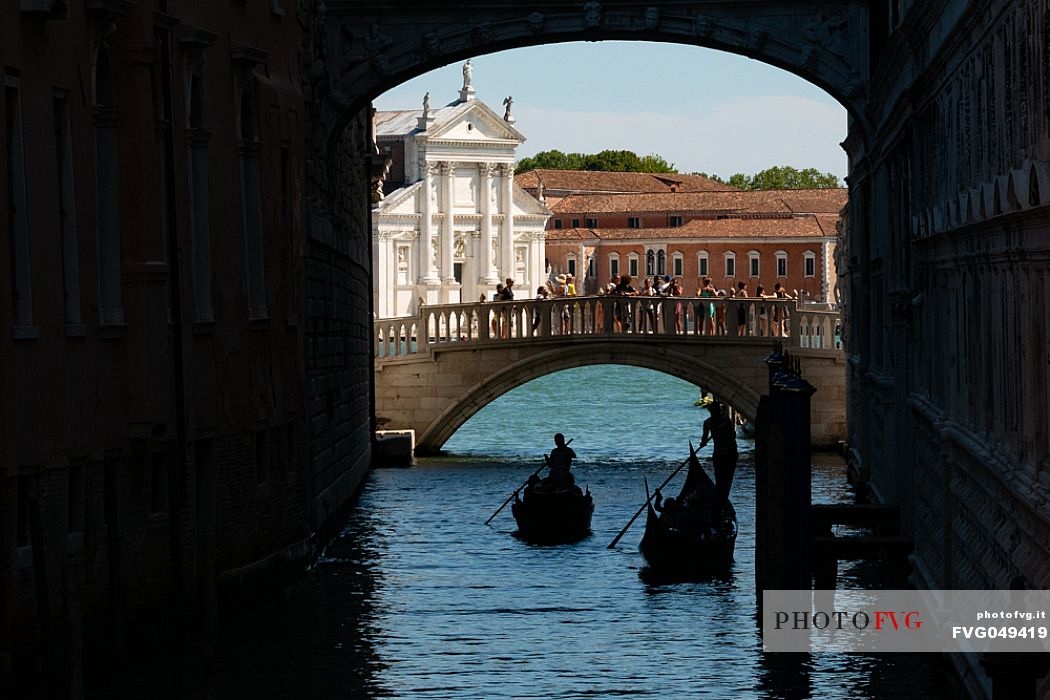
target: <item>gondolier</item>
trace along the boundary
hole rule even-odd
[[[727,416],[723,405],[706,395],[701,402],[701,406],[707,408],[711,416],[703,422],[703,431],[700,448],[703,448],[710,440],[714,443],[712,460],[715,474],[716,494],[720,503],[727,502],[735,471],[738,457],[735,427],[731,419]]]
[[[550,468],[548,479],[552,482],[562,485],[571,485],[575,482],[570,470],[572,461],[576,456],[575,452],[567,445],[563,434],[558,433],[553,436],[556,446],[547,459]]]

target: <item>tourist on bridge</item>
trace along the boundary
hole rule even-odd
[[[703,422],[703,431],[700,448],[706,446],[712,440],[714,444],[712,460],[715,474],[716,493],[720,504],[727,501],[731,487],[738,457],[735,427],[732,420],[727,416],[723,404],[714,400],[711,396],[705,396],[700,403],[709,411],[710,417]]]
[[[741,303],[737,305],[737,335],[742,336],[746,335],[748,316],[748,309],[746,303]],[[747,298],[747,286],[745,281],[738,281],[735,298],[742,300]]]
[[[553,484],[571,486],[575,483],[570,470],[573,460],[576,456],[575,452],[567,445],[563,434],[557,432],[554,437],[556,446],[547,459],[548,465],[550,469],[547,480]]]

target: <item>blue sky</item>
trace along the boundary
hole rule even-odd
[[[473,83],[479,98],[501,114],[503,98],[513,95],[515,125],[529,140],[518,150],[519,158],[545,150],[595,152],[608,148],[660,154],[683,172],[703,171],[727,177],[736,172],[753,173],[775,164],[817,168],[845,177],[847,169],[846,155],[838,144],[847,137],[847,111],[820,88],[776,67],[732,54],[690,46],[642,42],[576,42],[512,50],[473,58]],[[429,90],[433,106],[454,101],[462,84],[462,63],[457,62],[413,79],[378,97],[374,104],[379,110],[420,109],[423,94]]]

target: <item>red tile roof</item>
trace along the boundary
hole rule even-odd
[[[547,230],[545,240],[549,243],[586,240],[613,241],[663,239],[773,238],[809,238],[832,237],[836,235],[835,229],[836,215],[798,215],[777,217],[706,219],[697,219],[677,228],[600,228],[596,229],[580,228]]]
[[[750,213],[803,213],[838,214],[846,204],[848,191],[844,188],[817,190],[783,190],[675,193],[615,194],[572,194],[553,202],[549,201],[548,206],[557,214],[577,213],[582,214],[628,214],[648,212],[673,213],[696,212],[745,214]]]
[[[672,173],[660,174],[629,172],[585,171],[535,169],[515,177],[515,182],[525,189],[536,190],[541,182],[545,190],[561,192],[614,193],[654,193],[720,191],[737,191],[734,187],[701,176]]]

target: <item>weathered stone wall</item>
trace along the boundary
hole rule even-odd
[[[663,371],[703,387],[753,420],[760,395],[768,390],[768,370],[763,361],[772,351],[772,340],[748,342],[638,338],[591,339],[584,336],[504,347],[498,344],[482,349],[444,348],[379,363],[376,370],[376,414],[386,428],[416,430],[417,452],[435,451],[472,415],[503,394],[535,378],[566,369],[595,364],[625,364]],[[845,360],[840,350],[791,350],[800,358],[803,376],[818,389],[811,402],[813,444],[832,449],[845,439]]]

